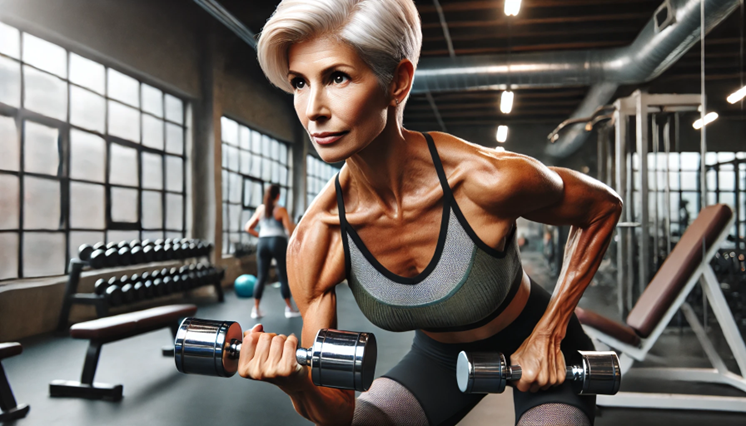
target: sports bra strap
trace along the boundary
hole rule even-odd
[[[431,154],[434,165],[446,199],[449,200],[453,200],[453,195],[450,187],[447,180],[443,167],[435,146],[434,141],[429,133],[422,132],[423,136],[426,138],[428,145],[429,150]]]

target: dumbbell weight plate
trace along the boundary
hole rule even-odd
[[[116,248],[111,248],[106,250],[104,258],[105,258],[105,266],[112,267],[118,266],[118,249]]]
[[[133,264],[129,246],[125,246],[120,248],[119,247],[117,262],[118,266],[127,266]]]
[[[142,282],[136,282],[133,286],[134,291],[136,300],[142,300],[146,298],[146,288]]]
[[[140,264],[145,262],[145,256],[142,248],[138,246],[136,246],[132,248],[130,252],[132,260],[132,264]]]
[[[124,303],[129,303],[134,302],[136,298],[134,288],[135,287],[131,284],[126,284],[121,287],[122,297]]]
[[[81,260],[86,261],[90,259],[90,257],[94,250],[93,247],[87,244],[82,244],[84,245],[79,246],[79,253],[78,258]]]
[[[115,286],[108,286],[105,291],[104,295],[109,306],[117,306],[121,305],[123,301],[123,297],[121,289],[119,286],[113,285]]]
[[[106,266],[105,256],[105,252],[102,250],[94,250],[90,258],[89,263],[92,268],[96,269],[100,269]]]

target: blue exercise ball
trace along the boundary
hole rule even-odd
[[[257,279],[255,276],[248,274],[243,274],[236,278],[234,285],[235,292],[238,297],[253,297],[254,291],[254,287]]]

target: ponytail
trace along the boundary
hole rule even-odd
[[[264,213],[266,218],[271,218],[275,206],[275,202],[277,198],[280,193],[280,186],[276,184],[271,184],[265,192],[263,203],[264,201],[265,211]]]

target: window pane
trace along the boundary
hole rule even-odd
[[[153,240],[158,239],[164,238],[163,235],[163,231],[143,231],[142,234],[142,240],[149,239]]]
[[[24,65],[24,106],[31,110],[50,117],[63,121],[67,120],[67,84],[61,80],[48,74],[39,71]]]
[[[269,158],[271,153],[271,144],[269,136],[265,135],[262,135],[262,139],[261,140],[262,142],[261,153],[264,157]]]
[[[4,54],[13,58],[20,59],[20,31],[17,29],[0,22],[0,53]]]
[[[75,125],[88,129],[103,133],[105,129],[105,99],[102,97],[84,89],[79,88],[75,86],[70,86],[70,122]]]
[[[108,134],[135,142],[140,142],[140,114],[137,110],[113,101],[108,101]]]
[[[688,152],[684,152],[680,154],[681,164],[681,170],[699,170],[699,153]]]
[[[239,131],[239,146],[243,149],[250,150],[251,146],[250,140],[251,132],[248,128],[244,126],[240,126]]]
[[[721,170],[718,174],[718,186],[721,191],[731,191],[735,190],[735,173],[732,171],[723,171]]]
[[[143,83],[141,86],[142,106],[142,110],[158,117],[163,117],[163,93],[158,89]]]
[[[142,227],[145,229],[163,229],[162,212],[162,196],[160,192],[148,191],[143,191],[142,196]]]
[[[21,91],[21,68],[20,63],[10,59],[2,57],[0,57],[0,102],[4,103],[17,108],[20,107]],[[1,38],[0,43],[2,43]]]
[[[228,168],[232,171],[238,172],[240,168],[239,167],[239,163],[240,159],[239,155],[239,151],[237,148],[230,146],[224,146],[227,150],[228,154]]]
[[[100,64],[72,53],[70,55],[70,81],[74,83],[92,90],[102,95],[105,95],[105,70],[104,66]]]
[[[139,199],[137,190],[124,188],[112,187],[111,190],[111,219],[115,222],[121,222],[134,223],[138,221],[138,213]]]
[[[259,178],[261,177],[262,162],[262,158],[257,154],[253,154],[252,157],[252,163],[250,173],[251,171],[250,175]]]
[[[279,154],[280,156],[279,147],[280,143],[276,140],[272,139],[271,142],[271,158],[276,161],[279,160]]]
[[[697,190],[698,184],[698,177],[699,173],[695,172],[681,172],[681,190]]]
[[[222,170],[221,184],[222,190],[222,201],[227,201],[229,196],[229,180],[228,173],[226,170]]]
[[[286,145],[282,143],[280,145],[280,163],[284,165],[288,165],[288,150]]]
[[[96,135],[74,129],[71,129],[70,134],[71,153],[70,154],[70,178],[79,179],[101,182],[105,182],[105,143],[104,139]]]
[[[184,237],[183,232],[179,231],[178,232],[174,231],[169,231],[165,232],[165,238],[172,238],[170,239],[176,238],[180,238]]]
[[[116,143],[112,143],[110,147],[110,166],[109,183],[130,186],[137,186],[139,180],[138,175],[137,154],[137,150],[125,147]]]
[[[165,96],[165,105],[166,109],[165,114],[167,120],[172,121],[179,124],[183,124],[183,102],[179,99],[171,95],[167,94]]]
[[[0,233],[0,280],[11,279],[18,278],[18,255],[19,251],[18,242],[18,233]]]
[[[229,212],[228,214],[229,208],[229,204],[225,203],[223,203],[222,208],[222,213],[223,219],[222,223],[223,227],[223,231],[226,232],[230,229]]]
[[[68,260],[72,258],[78,258],[78,249],[83,244],[93,245],[99,242],[105,242],[105,236],[103,232],[98,232],[74,231],[69,234],[68,242],[69,250],[69,255]]]
[[[70,227],[78,229],[105,229],[105,190],[103,185],[72,182],[70,184]]]
[[[670,190],[678,190],[679,188],[679,172],[673,170],[669,172],[669,186]]]
[[[152,189],[163,189],[163,164],[161,155],[144,152],[142,154],[142,187]]]
[[[37,68],[51,73],[63,78],[67,78],[67,64],[66,51],[61,47],[31,35],[27,33],[23,33],[23,61]]]
[[[173,124],[167,123],[166,128],[166,151],[170,153],[178,154],[179,155],[183,154],[184,139],[183,132],[183,128],[179,126]]]
[[[0,116],[0,152],[3,152],[0,156],[0,169],[6,170],[17,171],[19,170],[20,157],[19,138],[14,118],[5,116]]]
[[[697,214],[697,205],[698,193],[694,192],[682,192],[681,197],[679,220],[680,224],[687,226],[696,218]],[[684,220],[687,219],[684,215],[688,216],[688,220]]]
[[[279,181],[282,186],[287,186],[287,173],[288,175],[287,168],[284,166],[280,166],[279,171],[280,175],[280,179]]]
[[[55,180],[37,178],[29,176],[25,176],[23,181],[24,185],[24,229],[43,229],[58,230],[60,223],[61,212],[60,203],[60,182]]]
[[[272,173],[271,160],[265,159],[262,162],[262,180],[266,181],[270,181],[272,177]]]
[[[238,145],[238,141],[239,137],[238,132],[238,123],[226,117],[221,117],[221,133],[223,141],[232,145]]]
[[[20,198],[19,179],[17,176],[8,174],[0,174],[0,229],[19,229],[19,208]]]
[[[57,128],[52,128],[29,121],[25,121],[24,162],[24,171],[52,175],[57,175],[59,166],[59,132]]]
[[[242,174],[249,175],[251,166],[252,157],[250,152],[241,150],[240,153],[240,171]]]
[[[139,82],[133,78],[108,67],[108,81],[107,88],[109,98],[114,99],[135,107],[139,107]]]
[[[243,201],[244,205],[250,205],[251,199],[251,194],[253,187],[253,182],[247,179],[244,179],[244,184],[243,188],[244,192],[243,197]]]
[[[183,162],[180,157],[166,156],[166,189],[170,191],[183,192]]]
[[[251,206],[255,208],[262,204],[263,197],[263,193],[262,184],[258,182],[253,182],[252,197],[252,199]]]
[[[718,201],[716,202],[726,204],[732,208],[733,209],[735,209],[735,194],[732,192],[720,192]]]
[[[229,231],[236,232],[243,229],[243,225],[241,222],[241,218],[242,206],[238,205],[230,204],[229,207],[230,226]]]
[[[166,225],[167,229],[176,230],[183,230],[183,196],[167,193],[166,195]]]
[[[707,188],[711,190],[715,189],[716,185],[716,172],[713,170],[708,170],[706,176],[706,182]]]
[[[261,133],[260,133],[256,131],[251,131],[251,149],[254,154],[257,155],[261,153]]]
[[[241,203],[242,188],[241,185],[241,179],[240,175],[231,172],[229,179],[229,184],[230,190],[229,201],[232,203]]]
[[[161,150],[164,148],[164,125],[162,120],[156,118],[146,114],[142,114],[143,132],[143,139],[142,144],[146,146]]]
[[[107,231],[107,242],[131,241],[131,240],[139,238],[139,231],[127,231],[116,230],[112,231]]]
[[[50,233],[28,232],[24,234],[23,249],[23,277],[38,277],[64,274],[65,262],[65,235],[62,233]]]

